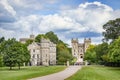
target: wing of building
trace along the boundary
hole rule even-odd
[[[30,57],[31,55],[30,61],[30,65],[33,66],[46,65],[46,66],[51,65],[55,65],[56,63],[56,44],[55,44],[48,39],[46,39],[42,38],[40,42],[34,42],[28,46],[28,50],[30,51]],[[20,42],[24,43],[27,42],[25,41],[29,39],[28,38],[25,40]],[[30,38],[32,37],[33,41],[34,40],[32,35]]]
[[[71,40],[72,46],[72,55],[77,58],[77,62],[79,63],[83,63],[84,54],[91,43],[91,39],[90,38],[88,39],[84,39],[84,43],[79,43],[78,39],[73,39]]]

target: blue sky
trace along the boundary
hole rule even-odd
[[[4,36],[6,39],[14,37],[18,39],[17,40],[22,37],[29,37],[29,36],[32,32],[32,27],[33,29],[33,33],[36,35],[40,33],[45,33],[49,31],[53,31],[57,34],[59,38],[69,44],[70,44],[71,40],[71,38],[79,38],[80,42],[83,42],[83,39],[86,38],[92,38],[92,42],[95,44],[101,43],[102,37],[103,39],[102,32],[104,31],[102,28],[103,25],[110,20],[117,19],[115,18],[120,18],[120,8],[119,3],[120,5],[120,0],[0,0],[0,37]]]

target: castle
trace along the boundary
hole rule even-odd
[[[83,63],[84,54],[91,43],[91,39],[90,38],[88,39],[85,38],[84,41],[84,43],[79,43],[78,39],[73,39],[71,40],[72,46],[72,55],[77,58],[77,62],[79,63]]]
[[[55,44],[48,39],[45,39],[43,38],[39,41],[41,42],[36,42],[32,41],[34,42],[28,46],[28,50],[30,51],[30,57],[31,55],[30,61],[30,65],[33,66],[45,65],[46,66],[51,65],[55,65],[56,63],[56,44]],[[20,41],[21,43],[25,43],[26,41],[26,40],[30,39],[34,40],[34,35],[30,35],[30,38],[21,38]]]

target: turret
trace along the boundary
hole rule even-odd
[[[77,57],[78,51],[78,38],[74,38],[73,40],[73,37],[71,41],[72,45],[72,55],[76,57]]]
[[[91,38],[87,38],[87,40],[85,37],[84,42],[84,51],[86,52],[87,49],[91,43]]]

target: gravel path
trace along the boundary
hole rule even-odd
[[[75,73],[80,69],[81,69],[81,66],[70,66],[64,70],[60,72],[48,75],[40,77],[29,79],[30,80],[63,80],[69,77]]]

